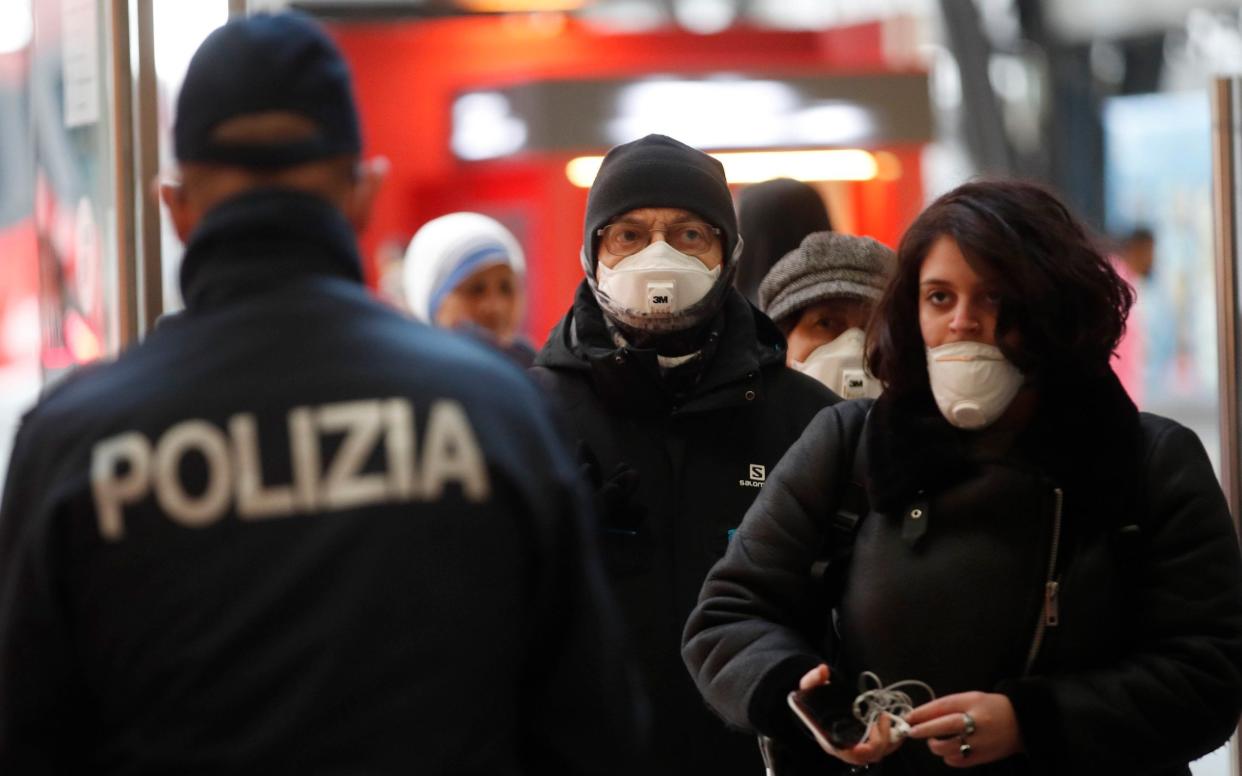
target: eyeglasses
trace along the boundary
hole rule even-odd
[[[711,250],[716,244],[721,230],[700,222],[681,222],[661,228],[656,228],[634,223],[614,223],[597,230],[596,234],[600,237],[602,246],[611,255],[625,257],[633,254],[648,246],[653,232],[661,232],[670,246],[683,253],[699,257]]]

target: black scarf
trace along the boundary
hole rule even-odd
[[[1064,491],[1066,522],[1080,532],[1094,528],[1106,531],[1141,522],[1142,442],[1138,411],[1111,370],[1095,378],[1080,376],[1073,379],[1042,380],[1037,384],[1038,398],[1034,416],[1015,441],[1016,448]],[[867,425],[868,493],[877,512],[892,512],[903,508],[921,493],[933,493],[965,478],[975,470],[968,450],[969,432],[954,428],[943,418],[928,391],[898,399],[883,394],[876,402]]]

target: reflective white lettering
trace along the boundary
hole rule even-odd
[[[304,512],[314,511],[318,505],[317,498],[321,466],[321,459],[319,441],[314,425],[313,410],[308,407],[298,407],[289,412],[288,417],[294,498],[298,509]]]
[[[172,520],[188,527],[204,527],[221,518],[228,507],[232,491],[233,480],[228,441],[219,429],[204,420],[187,420],[172,426],[160,438],[155,454],[154,487],[157,502]],[[196,498],[186,492],[179,478],[180,461],[192,450],[197,450],[206,462],[207,486],[203,493]]]
[[[262,464],[255,418],[251,413],[233,415],[229,422],[229,430],[232,441],[237,481],[237,499],[236,508],[240,518],[265,518],[293,513],[294,498],[291,486],[276,486],[265,488],[263,481]]]
[[[486,500],[490,493],[490,485],[484,460],[465,412],[458,402],[440,399],[431,405],[423,452],[422,495],[429,499],[439,498],[446,483],[452,481],[459,483],[466,498],[471,501],[480,502]]]
[[[100,534],[108,541],[119,541],[124,536],[123,511],[121,506],[125,503],[134,503],[146,495],[150,486],[150,470],[151,446],[146,437],[138,432],[127,432],[98,442],[93,446],[90,472],[92,488]],[[117,469],[122,460],[128,464],[128,473],[122,477],[118,476]]]
[[[278,448],[264,446],[257,417],[252,413],[238,413],[229,418],[226,431],[203,419],[190,419],[171,426],[154,442],[134,430],[99,441],[92,449],[90,475],[100,533],[106,541],[120,541],[125,535],[125,508],[153,496],[156,504],[175,523],[195,529],[211,525],[234,509],[241,520],[266,519],[379,504],[439,499],[450,484],[458,484],[466,501],[483,502],[492,494],[486,462],[464,407],[456,401],[438,400],[430,406],[425,436],[419,445],[413,405],[405,398],[394,397],[291,408],[287,415],[290,482],[264,482],[264,449],[269,463]],[[191,493],[181,476],[188,455],[203,466],[202,492]],[[339,445],[327,444],[328,437],[339,437]]]
[[[385,450],[387,458],[388,496],[390,500],[400,501],[407,500],[415,495],[415,471],[414,420],[412,408],[406,399],[394,398],[383,402],[384,424],[386,428],[385,441]]]
[[[318,423],[321,432],[345,432],[345,436],[329,468],[320,494],[324,507],[341,509],[383,501],[387,491],[386,477],[381,473],[360,474],[370,454],[376,447],[380,437],[382,422],[379,402],[375,400],[339,403],[322,407],[319,412]]]

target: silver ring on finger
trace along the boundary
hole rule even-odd
[[[963,740],[976,732],[976,724],[972,716],[966,712],[962,712],[963,728],[961,735]]]
[[[959,754],[964,759],[968,759],[973,751],[972,747],[968,742],[967,744],[963,736],[959,748]]]

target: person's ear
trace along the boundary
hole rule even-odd
[[[156,181],[151,184],[157,188],[159,198],[164,204],[172,221],[175,231],[182,243],[187,242],[190,234],[197,224],[197,217],[182,183],[169,181]]]
[[[388,159],[384,157],[377,157],[360,162],[356,180],[345,205],[345,214],[356,233],[361,233],[369,222],[374,206],[375,200],[390,168]]]

